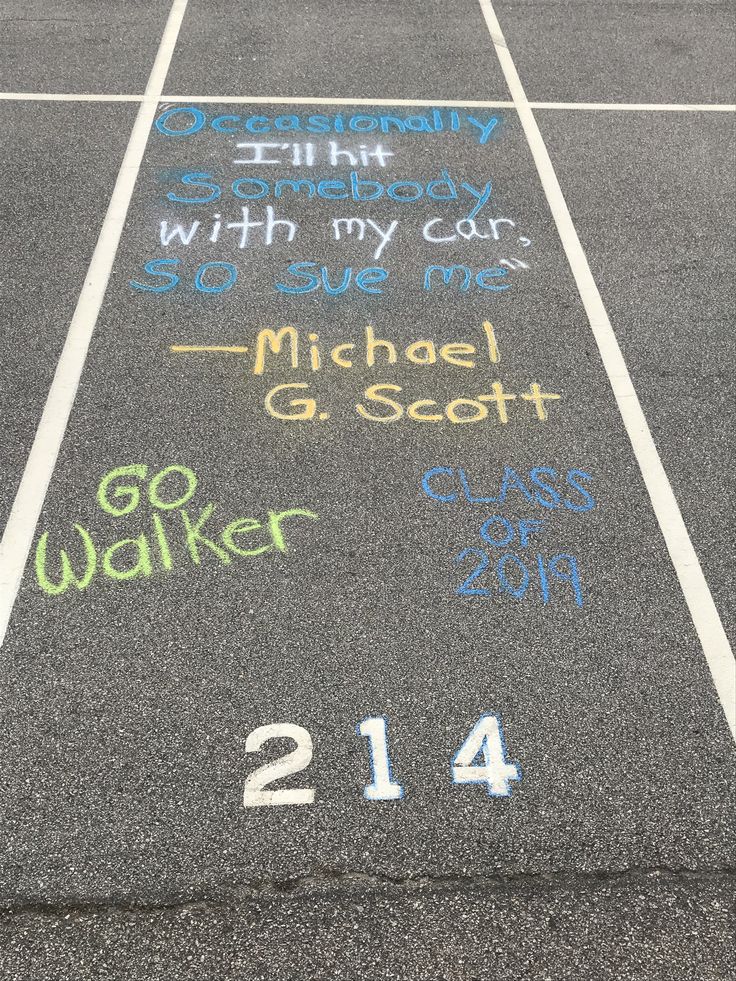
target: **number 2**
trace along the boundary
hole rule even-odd
[[[288,738],[296,742],[296,748],[282,757],[257,768],[245,781],[243,802],[245,807],[310,804],[314,802],[316,792],[310,788],[299,789],[291,788],[266,791],[262,789],[276,780],[299,772],[307,768],[311,762],[313,753],[312,739],[308,731],[300,726],[288,723],[280,723],[261,726],[250,733],[246,739],[245,753],[257,753],[268,740],[276,738]]]
[[[456,591],[458,595],[471,596],[488,596],[490,593],[489,589],[482,587],[471,587],[471,585],[486,569],[489,563],[489,558],[487,553],[483,550],[476,548],[468,548],[455,557],[454,562],[456,563],[460,562],[470,555],[476,555],[480,560],[478,566],[474,569],[465,581],[458,587]]]

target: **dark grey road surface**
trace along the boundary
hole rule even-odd
[[[122,4],[109,2],[93,3],[88,0],[66,0],[50,4],[42,0],[4,0],[2,12],[2,35],[0,39],[0,78],[3,90],[8,92],[139,94],[144,90],[157,50],[168,12],[167,4],[128,0]]]
[[[18,487],[63,343],[99,232],[101,222],[123,155],[136,110],[124,105],[61,105],[57,103],[1,102],[0,113],[5,134],[5,186],[2,205],[4,235],[0,251],[3,272],[0,287],[3,327],[2,386],[0,390],[0,413],[4,423],[0,437],[0,522],[4,525]]]
[[[3,846],[0,862],[0,978],[17,979],[513,979],[735,979],[735,748],[515,110],[430,104],[511,98],[477,3],[211,4],[190,0],[164,91],[185,101],[163,100],[151,133],[99,318],[2,652]],[[549,109],[537,111],[540,128],[723,623],[733,640],[732,543],[733,113]],[[8,138],[3,303],[3,518],[10,508],[137,109],[134,104],[2,102]],[[528,96],[536,101],[733,102],[733,33],[724,4],[502,4],[496,9]],[[143,92],[169,6],[55,5],[69,43],[3,66],[6,91]],[[313,789],[313,803],[243,807],[245,778],[295,747],[284,737],[253,753],[249,733],[274,722],[307,729],[314,749],[307,767],[267,788]],[[451,781],[452,758],[480,718],[501,719],[507,760],[520,767],[506,797]],[[366,800],[372,766],[360,720],[385,716],[398,800]],[[299,261],[326,267],[333,288],[348,266],[354,275],[344,294],[280,292],[314,282],[286,270]],[[22,47],[39,31],[27,7],[6,17],[4,45]],[[421,199],[409,188],[354,202],[354,181],[416,181]],[[110,47],[109,68],[71,66],[68,51],[90,49],[89,36]],[[87,541],[90,581],[60,591],[61,551],[81,578]],[[296,366],[285,333],[279,353],[258,332],[290,326],[299,334]],[[303,105],[298,98],[396,100],[395,105]],[[362,238],[333,231],[338,218],[370,219]],[[246,164],[258,140],[279,163]],[[172,465],[197,474],[190,500],[182,470],[149,483]],[[491,237],[467,239],[467,217],[478,203],[477,228]],[[449,284],[429,266],[467,265]],[[363,284],[353,277],[369,266],[389,272]],[[162,242],[178,223],[191,240]],[[379,256],[377,230],[394,233]],[[367,357],[367,335],[386,343]]]

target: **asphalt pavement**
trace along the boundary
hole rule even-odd
[[[725,981],[736,976],[736,756],[733,734],[733,425],[735,21],[727,3],[433,2],[90,3],[5,4],[0,42],[0,107],[5,135],[0,469],[2,683],[2,850],[0,856],[0,976],[4,979],[284,979]]]

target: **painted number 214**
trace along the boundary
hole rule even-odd
[[[246,778],[243,797],[245,807],[311,804],[315,802],[315,790],[311,787],[272,788],[278,780],[306,770],[312,761],[313,745],[311,734],[302,727],[289,722],[260,726],[248,735],[245,746],[246,753],[258,753],[270,739],[287,738],[294,742],[294,748],[283,756],[258,767]],[[521,771],[517,763],[508,762],[501,721],[494,713],[482,715],[457,751],[451,763],[451,777],[455,784],[483,784],[491,797],[507,797],[511,795],[511,782],[521,780]],[[363,796],[368,801],[398,800],[404,797],[404,787],[394,779],[388,741],[386,717],[369,717],[361,721],[356,728],[357,734],[366,739],[372,780],[364,787]]]

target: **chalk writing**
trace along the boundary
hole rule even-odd
[[[267,554],[287,551],[285,523],[297,519],[318,520],[318,515],[310,510],[297,507],[267,512],[265,517],[238,517],[229,520],[215,519],[216,504],[209,502],[196,513],[184,507],[194,496],[198,483],[195,473],[187,467],[172,464],[148,479],[149,469],[146,465],[134,464],[113,469],[103,477],[97,489],[96,502],[105,514],[115,519],[135,513],[141,504],[144,489],[150,512],[145,519],[145,525],[138,524],[131,535],[102,546],[96,544],[91,533],[77,522],[73,525],[77,539],[75,564],[66,548],[59,548],[56,559],[49,561],[50,531],[44,531],[38,540],[35,557],[37,583],[48,596],[63,595],[71,586],[84,591],[98,574],[118,583],[146,579],[156,573],[168,573],[177,566],[191,564],[199,566],[204,559],[220,566],[229,566],[234,558],[253,558]]]
[[[561,584],[565,584],[576,606],[583,607],[584,601],[578,559],[567,551],[549,555],[537,550],[532,556],[526,550],[539,547],[539,542],[548,532],[548,520],[537,517],[510,517],[497,510],[482,521],[478,529],[479,541],[457,553],[452,560],[464,577],[454,588],[456,595],[473,598],[510,597],[519,600],[528,595],[546,605],[563,590]],[[521,474],[509,465],[487,486],[478,488],[463,468],[436,466],[425,471],[420,480],[421,494],[432,502],[443,506],[492,505],[497,508],[533,507],[545,511],[565,510],[582,514],[592,511],[597,505],[590,488],[594,477],[580,469],[568,469],[564,474],[551,467],[535,467]]]
[[[208,262],[200,265],[195,272],[193,279],[194,288],[199,292],[212,294],[225,292],[232,288],[238,277],[238,271],[232,263],[224,262]],[[179,274],[170,270],[179,269],[179,259],[161,259],[147,261],[143,270],[151,277],[164,282],[145,282],[131,281],[131,285],[138,290],[156,293],[166,293],[175,288],[182,278]]]
[[[214,214],[209,232],[198,219],[188,226],[177,224],[170,228],[167,220],[161,220],[159,237],[162,245],[167,247],[175,238],[180,241],[176,244],[190,245],[198,236],[201,228],[207,240],[214,243],[220,240],[223,228],[234,233],[230,238],[230,244],[242,249],[254,244],[271,246],[275,241],[292,242],[299,227],[296,223],[284,218],[278,218],[273,206],[267,206],[262,215],[256,211],[256,217],[251,218],[251,209],[247,206],[242,206],[240,220],[223,222],[220,213]],[[255,228],[260,230],[258,234],[251,234]],[[275,232],[280,232],[277,240]]]
[[[583,597],[576,558],[568,554],[557,554],[547,560],[541,553],[536,553],[533,560],[527,562],[514,552],[507,552],[492,561],[487,551],[476,547],[469,547],[453,558],[455,564],[471,558],[474,567],[468,576],[456,589],[456,594],[465,597],[489,597],[493,595],[505,594],[521,600],[527,593],[533,576],[539,588],[539,598],[545,606],[550,600],[551,591],[550,584],[559,581],[568,583],[572,588],[576,606],[583,607]],[[489,579],[482,578],[490,567]],[[485,581],[489,585],[480,585]]]
[[[274,181],[249,176],[237,178],[228,185],[222,186],[210,172],[186,172],[178,179],[185,188],[167,192],[166,197],[170,202],[192,206],[206,205],[221,199],[224,191],[237,200],[257,201],[267,198],[280,199],[289,191],[289,196],[304,195],[310,199],[315,197],[330,201],[350,200],[357,204],[372,203],[384,197],[403,205],[416,203],[426,197],[435,202],[445,203],[459,201],[469,212],[464,220],[473,220],[492,197],[492,183],[489,179],[481,187],[466,180],[453,179],[445,169],[441,177],[427,181],[406,179],[389,182],[364,177],[356,170],[352,170],[347,181],[332,179],[278,179]],[[197,191],[183,193],[189,187]]]
[[[462,219],[454,223],[452,231],[448,235],[445,227],[446,219],[436,217],[427,222],[422,229],[422,235],[426,241],[436,244],[456,242],[461,238],[466,240],[479,239],[486,240],[491,239],[498,241],[501,237],[502,226],[507,225],[515,229],[515,223],[512,219],[502,218],[495,219],[485,218],[483,222],[477,222],[471,219]],[[526,248],[531,243],[528,239],[522,239],[522,243]],[[488,225],[488,234],[480,231],[480,227],[484,227]]]
[[[381,167],[385,167],[389,158],[395,153],[379,144],[371,147],[362,143],[357,149],[353,146],[345,147],[335,141],[329,141],[326,148],[312,142],[300,143],[288,143],[244,142],[236,144],[237,148],[246,150],[246,157],[232,160],[234,164],[253,165],[272,165],[289,164],[296,167],[313,166],[319,162],[325,162],[332,166],[341,166],[346,164],[353,167],[360,163],[366,167],[374,163]],[[281,151],[288,151],[286,157]]]
[[[178,138],[192,136],[207,127],[218,133],[227,134],[242,132],[261,134],[275,132],[304,132],[316,134],[353,132],[360,133],[379,131],[383,133],[437,133],[445,131],[469,135],[481,145],[486,144],[500,122],[496,115],[484,120],[477,116],[457,111],[435,109],[426,114],[399,115],[359,113],[347,116],[343,113],[324,115],[280,115],[273,117],[258,115],[219,115],[209,118],[203,110],[195,106],[167,108],[154,122],[158,132],[165,136]]]
[[[188,224],[172,224],[166,219],[161,220],[159,228],[159,240],[162,247],[188,245],[203,238],[213,244],[225,240],[241,249],[251,245],[270,245],[280,242],[292,242],[299,231],[299,223],[279,216],[270,204],[261,212],[249,206],[242,206],[240,221],[223,220],[221,212],[215,212],[204,221],[196,220]],[[454,243],[461,239],[468,241],[475,239],[500,241],[507,225],[513,229],[516,223],[509,219],[486,219],[482,222],[465,219],[456,222],[449,228],[444,227],[445,218],[433,218],[422,227],[422,235],[425,241],[434,244]],[[354,234],[360,242],[378,240],[374,258],[379,258],[386,245],[393,240],[399,225],[399,219],[390,220],[384,231],[373,219],[351,216],[330,219],[330,233],[335,242]],[[526,249],[531,243],[528,238],[519,237],[518,242]],[[261,229],[258,235],[250,234],[253,229]],[[225,234],[233,229],[233,236]],[[487,226],[488,232],[480,231]]]
[[[401,346],[391,341],[377,337],[373,327],[369,325],[365,328],[362,342],[349,341],[330,346],[321,343],[319,333],[310,332],[305,336],[294,326],[260,329],[252,346],[172,345],[170,349],[173,353],[225,352],[241,354],[253,353],[253,362],[250,369],[253,375],[260,376],[268,369],[284,367],[284,355],[288,355],[288,365],[294,370],[307,362],[312,372],[320,372],[324,367],[344,369],[392,365],[397,363]],[[438,346],[431,340],[414,340],[404,348],[401,359],[420,367],[428,367],[441,362],[470,369],[477,367],[476,356],[493,365],[500,363],[500,353],[493,325],[487,321],[482,324],[483,338],[479,345],[455,341]],[[274,364],[275,357],[282,358]]]
[[[335,273],[333,279],[327,267],[319,267],[313,262],[300,262],[289,265],[287,272],[294,280],[306,280],[301,284],[276,282],[276,289],[283,294],[300,295],[317,291],[321,289],[329,296],[338,296],[346,292],[353,282],[353,267],[347,267]],[[354,283],[358,290],[369,294],[380,295],[384,290],[377,285],[386,281],[389,275],[388,271],[381,267],[368,267],[355,272]]]
[[[391,240],[398,226],[398,220],[390,221],[384,232],[377,223],[370,219],[350,218],[336,218],[331,221],[333,237],[336,241],[340,241],[342,231],[346,235],[352,235],[355,230],[358,240],[363,242],[368,228],[380,240],[372,257],[377,260],[386,246]]]
[[[298,296],[320,293],[329,298],[357,296],[376,301],[406,286],[405,275],[393,275],[390,265],[348,264],[313,255],[314,246],[302,242],[313,234],[331,251],[344,251],[353,242],[364,243],[373,263],[391,255],[396,244],[416,240],[423,250],[452,251],[489,245],[473,264],[437,264],[431,254],[424,268],[411,272],[415,289],[458,293],[481,292],[502,300],[521,270],[530,270],[530,262],[513,254],[531,246],[531,239],[519,233],[515,218],[497,213],[492,179],[484,174],[481,179],[440,167],[423,176],[402,164],[398,143],[389,146],[379,134],[393,134],[405,147],[409,139],[425,140],[443,132],[464,135],[489,151],[500,121],[498,117],[435,109],[423,114],[368,113],[315,115],[210,115],[196,105],[166,108],[154,122],[159,135],[178,141],[206,130],[228,138],[230,174],[210,164],[161,172],[164,213],[157,217],[157,239],[167,253],[141,262],[142,270],[129,278],[131,288],[160,298],[178,290],[213,298],[234,288],[248,289],[258,273],[256,250],[294,248],[280,273],[273,275],[272,288],[281,295]],[[190,267],[183,255],[185,249],[212,250],[212,260]],[[370,213],[378,202],[396,212],[379,220]],[[170,214],[172,207],[197,214],[196,220],[184,221]],[[305,220],[303,202],[312,201],[319,207]],[[428,203],[437,214],[426,215]],[[376,132],[368,141],[360,135]],[[233,257],[248,251],[238,263]],[[337,215],[323,214],[335,208]]]
[[[506,426],[512,417],[532,423],[548,421],[551,405],[562,399],[561,393],[546,390],[536,381],[532,381],[526,391],[512,392],[506,390],[501,379],[487,382],[487,390],[458,396],[442,406],[431,398],[411,399],[405,404],[402,386],[386,382],[369,385],[362,393],[362,400],[354,405],[355,412],[368,422],[392,423],[404,418],[416,423],[472,424],[490,420]],[[297,371],[306,364],[313,374],[325,369],[354,371],[363,368],[385,371],[399,362],[400,347],[392,341],[378,336],[372,326],[365,327],[363,342],[343,341],[329,347],[321,345],[319,333],[309,332],[305,338],[297,328],[289,325],[276,329],[262,328],[251,346],[216,346],[172,345],[171,352],[178,354],[213,352],[252,355],[251,373],[258,377],[273,369]],[[440,345],[429,339],[414,339],[402,350],[401,361],[422,368],[443,365],[472,370],[483,364],[497,366],[501,357],[493,325],[487,321],[482,324],[483,338],[481,345],[456,340]],[[291,380],[272,387],[265,396],[264,409],[271,417],[286,421],[328,421],[333,412],[322,408],[309,383]]]
[[[508,466],[504,468],[503,474],[496,478],[491,486],[471,487],[471,479],[463,468],[436,466],[425,471],[421,478],[420,484],[423,495],[433,501],[446,505],[460,505],[467,503],[474,505],[499,504],[503,505],[508,501],[524,502],[546,510],[564,509],[583,513],[593,510],[596,505],[595,499],[586,486],[593,481],[593,477],[582,470],[570,468],[563,477],[556,469],[544,466],[533,468],[523,474]],[[493,496],[483,493],[493,490]]]

